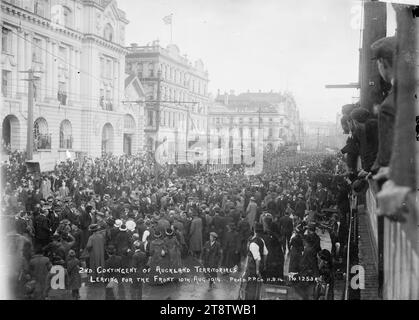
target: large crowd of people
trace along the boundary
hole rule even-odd
[[[193,259],[203,266],[211,289],[218,274],[241,271],[248,281],[243,286],[243,299],[257,299],[260,293],[259,281],[251,280],[262,278],[265,283],[284,281],[286,274],[322,279],[328,286],[332,298],[335,270],[342,261],[345,242],[348,210],[348,185],[345,179],[338,175],[339,159],[322,155],[287,155],[288,161],[279,156],[267,166],[262,174],[255,176],[246,175],[243,167],[239,166],[214,172],[203,166],[188,169],[184,167],[156,165],[150,156],[117,156],[106,155],[96,159],[85,158],[57,164],[53,172],[27,173],[23,154],[14,152],[2,167],[3,195],[2,218],[8,222],[9,253],[13,263],[11,282],[15,296],[20,299],[80,299],[79,289],[86,280],[81,270],[85,270],[90,279],[105,279],[103,285],[107,299],[141,298],[144,280],[122,285],[120,267],[132,272],[135,279],[149,278],[149,285],[165,284],[168,280],[157,271],[168,268],[180,271],[165,275],[176,281],[186,260]],[[65,272],[66,289],[51,289],[52,266],[61,266]],[[288,255],[289,266],[284,265]]]

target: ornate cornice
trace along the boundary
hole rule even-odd
[[[127,55],[128,51],[125,47],[124,47],[112,42],[106,41],[105,39],[98,36],[94,34],[84,34],[83,39],[84,42],[91,41],[96,43],[104,47],[108,48],[121,54]]]
[[[53,23],[48,19],[26,10],[9,3],[1,2],[1,7],[2,11],[11,16],[15,16],[21,19],[34,24],[42,27],[50,31],[64,35],[77,40],[83,40],[83,34],[73,29],[60,26],[57,27],[57,25]]]

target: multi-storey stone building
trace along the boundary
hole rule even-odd
[[[126,57],[126,73],[137,75],[144,87],[146,96],[145,113],[145,134],[146,148],[156,154],[162,162],[180,163],[196,161],[195,152],[196,148],[191,146],[200,144],[204,147],[207,131],[208,91],[208,73],[204,68],[203,62],[199,60],[192,63],[185,55],[181,55],[179,48],[173,44],[169,45],[165,48],[161,47],[158,41],[154,41],[151,45],[143,46],[132,44],[128,49],[129,53]]]
[[[227,163],[242,163],[244,158],[251,156],[252,158],[256,151],[256,146],[262,144],[263,148],[275,150],[280,146],[289,143],[300,143],[300,128],[299,113],[294,100],[290,94],[283,94],[271,92],[245,93],[235,95],[233,91],[228,94],[218,95],[213,106],[210,107],[209,114],[209,121],[211,141],[211,145],[210,149],[219,149],[228,150]],[[213,141],[219,140],[218,147],[214,145]]]
[[[125,98],[125,83],[135,89],[128,94],[137,100],[141,98],[141,85],[137,79],[127,79],[125,72],[125,28],[128,23],[125,13],[117,7],[116,1],[100,0],[1,0],[1,26],[2,30],[1,57],[2,80],[1,109],[2,140],[14,150],[23,150],[26,146],[26,140],[28,101],[28,82],[23,80],[29,76],[19,71],[36,70],[40,80],[34,81],[34,160],[54,162],[64,157],[68,150],[72,153],[86,153],[92,156],[98,156],[103,151],[118,154],[141,151],[143,144],[143,113],[141,105],[122,105]]]

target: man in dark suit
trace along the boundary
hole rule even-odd
[[[80,218],[81,239],[81,249],[84,249],[87,243],[89,237],[89,233],[88,228],[91,224],[95,223],[93,214],[91,212],[93,208],[91,205],[87,205],[85,209],[81,208],[82,212]]]
[[[47,216],[48,214],[48,210],[44,208],[41,212],[41,214],[37,216],[34,220],[34,224],[35,242],[37,247],[42,247],[46,246],[49,242],[50,241],[51,231],[49,223]]]
[[[289,211],[286,211],[284,216],[281,217],[278,221],[278,227],[280,231],[281,238],[283,239],[282,243],[282,250],[284,254],[286,251],[287,246],[288,248],[288,252],[290,248],[289,242],[293,231],[293,221],[289,214]]]
[[[136,272],[133,278],[134,284],[132,287],[132,294],[133,300],[142,300],[142,294],[143,282],[141,278],[145,279],[145,274],[143,271],[146,267],[148,261],[147,257],[143,243],[139,241],[135,241],[133,245],[135,250],[131,260],[131,267],[135,268]]]
[[[117,300],[124,294],[120,291],[122,287],[118,285],[120,284],[122,278],[121,273],[112,270],[116,270],[122,267],[122,259],[119,255],[118,257],[115,246],[109,245],[107,249],[108,258],[105,262],[105,269],[111,271],[106,273],[106,279],[113,279],[106,285],[106,300]]]
[[[378,112],[378,133],[379,141],[377,157],[372,169],[374,173],[378,170],[375,179],[388,178],[389,170],[389,164],[391,156],[393,144],[396,112],[396,107],[394,101],[394,95],[393,88],[391,88],[390,92],[380,106]],[[387,83],[393,86],[395,74],[393,63],[393,59],[396,47],[396,37],[386,37],[378,40],[371,45],[371,47],[373,58],[377,60],[377,66],[382,79]]]
[[[302,220],[304,216],[306,208],[306,201],[304,201],[304,198],[302,194],[299,194],[298,197],[298,199],[295,206],[295,214]]]

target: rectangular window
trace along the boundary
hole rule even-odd
[[[59,47],[59,59],[60,57],[59,64],[59,69],[61,69],[61,71],[66,70],[67,70],[68,66],[67,65],[67,51],[65,47]]]
[[[149,66],[149,75],[150,77],[154,77],[154,65],[150,63]]]
[[[66,83],[64,82],[59,82],[59,91],[62,92],[66,92]]]
[[[12,38],[11,36],[12,34],[10,30],[6,28],[2,28],[2,52],[11,54],[10,53],[12,52]]]
[[[103,77],[104,77],[105,67],[105,63],[104,58],[100,58],[100,76]]]
[[[112,70],[112,65],[111,60],[106,60],[106,76],[107,78],[111,78]]]
[[[148,110],[148,126],[153,126],[153,112],[152,110]]]
[[[104,90],[102,87],[100,90],[100,96],[99,94],[100,98],[99,103],[103,110],[105,107],[105,99],[104,94],[105,96]]]
[[[42,43],[41,39],[33,38],[32,49],[32,61],[35,62],[42,62]]]
[[[40,16],[45,17],[45,11],[44,4],[44,0],[36,0],[34,6],[34,13]]]
[[[10,93],[11,79],[11,73],[10,71],[2,70],[2,85],[1,89],[3,96],[7,97]]]

